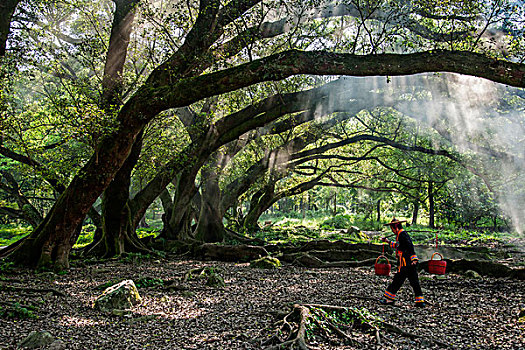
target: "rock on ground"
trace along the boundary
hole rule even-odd
[[[95,301],[94,307],[102,312],[113,313],[113,310],[127,310],[141,302],[141,298],[137,289],[137,288],[132,280],[126,280],[107,288]]]

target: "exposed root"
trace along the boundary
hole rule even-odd
[[[373,266],[376,259],[376,257],[358,261],[346,261],[334,259],[336,261],[327,261],[323,260],[317,256],[317,250],[312,252],[304,252],[288,254],[283,254],[279,256],[280,259],[287,262],[290,262],[294,265],[312,268],[346,268],[366,266]],[[332,253],[340,253],[338,252],[323,251],[323,258]],[[353,255],[347,253],[346,259]]]
[[[341,343],[353,346],[357,348],[364,347],[369,343],[373,342],[382,347],[382,339],[390,343],[390,340],[382,335],[381,331],[394,333],[405,337],[425,339],[443,347],[452,348],[450,344],[431,338],[410,333],[394,325],[387,323],[364,308],[344,307],[331,305],[313,304],[294,304],[291,311],[275,324],[277,330],[272,337],[261,345],[265,346],[270,345],[266,350],[286,349],[311,349],[315,342],[321,342],[325,344],[332,344]],[[369,338],[365,343],[357,338]]]
[[[66,295],[62,292],[58,290],[51,288],[39,288],[23,287],[19,287],[2,284],[0,284],[0,290],[13,291],[22,292],[43,293],[51,293],[58,296],[64,296]]]
[[[292,348],[294,349],[308,350],[312,348],[306,344],[306,333],[307,327],[310,317],[310,310],[304,306],[294,303],[292,312],[286,315],[283,320],[283,326],[279,329],[278,333],[288,334],[286,340],[278,344],[266,348],[266,350],[272,350]],[[287,321],[288,317],[293,317],[296,319],[294,327]],[[278,334],[271,338],[280,341],[282,341]]]
[[[252,238],[244,236],[230,229],[226,228],[225,229],[226,237],[231,239],[236,240],[245,244],[259,245],[263,245],[267,242],[263,240],[258,238]]]
[[[0,249],[0,258],[3,258],[7,256],[17,249],[29,236],[25,236],[27,237],[22,238],[6,247]]]
[[[425,339],[438,345],[445,348],[453,348],[455,347],[451,344],[444,342],[443,342],[432,337],[428,337],[415,334],[411,333],[396,326],[385,322],[383,322],[383,326],[385,330],[413,339]]]

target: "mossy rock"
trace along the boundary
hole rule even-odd
[[[348,228],[347,232],[347,236],[350,240],[359,242],[363,241],[367,241],[371,239],[370,238],[367,234],[363,232],[356,226],[352,226]]]
[[[191,291],[182,291],[181,295],[186,298],[190,298],[195,296],[195,293]]]
[[[267,269],[273,269],[280,268],[281,266],[281,262],[276,258],[268,256],[255,260],[251,262],[250,263],[250,267],[256,268]]]
[[[94,307],[102,312],[111,313],[115,310],[128,310],[133,306],[141,302],[142,300],[138,292],[137,288],[132,280],[126,280],[108,288],[95,300]]]
[[[480,279],[482,278],[480,274],[477,272],[473,270],[467,270],[464,274],[465,277],[473,279]]]
[[[38,332],[33,330],[18,346],[18,348],[40,348],[48,345],[54,342],[55,338],[47,331],[42,331]]]

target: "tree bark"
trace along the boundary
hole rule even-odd
[[[93,254],[104,257],[110,257],[124,253],[126,249],[136,251],[141,246],[135,232],[135,228],[131,222],[132,213],[129,203],[129,187],[131,183],[131,173],[138,160],[141,151],[143,131],[141,131],[134,142],[129,155],[120,169],[102,195],[102,235],[99,241],[95,241],[93,245],[89,250]],[[110,117],[121,104],[120,97],[123,88],[122,76],[127,55],[127,51],[138,0],[115,0],[115,9],[106,59],[102,84],[101,106]]]
[[[208,243],[222,242],[227,234],[223,223],[223,217],[220,210],[220,191],[218,182],[216,177],[215,179],[212,178],[207,180],[203,187],[202,204],[200,209],[199,218],[195,233],[195,239]]]
[[[10,26],[12,17],[17,6],[20,0],[3,0],[0,4],[0,57],[5,56],[6,50],[7,41],[10,30]]]
[[[98,250],[103,257],[110,257],[131,251],[135,252],[140,251],[146,251],[145,247],[140,242],[135,231],[137,222],[133,221],[135,214],[129,202],[129,191],[131,183],[131,174],[139,158],[142,146],[142,132],[137,138],[128,157],[106,190],[104,191],[102,201],[102,227],[103,233],[101,243],[102,249]]]
[[[333,212],[332,216],[334,216],[335,217],[337,213],[337,192],[334,192],[333,201]]]
[[[221,193],[219,185],[219,175],[217,172],[218,162],[216,154],[205,167],[201,171],[201,176],[204,180],[201,186],[202,194],[201,204],[197,226],[195,232],[195,239],[208,243],[221,242],[224,240],[226,233],[223,221],[223,212],[221,209]]]
[[[419,201],[417,200],[415,200],[413,204],[413,210],[412,221],[412,225],[416,225],[418,220],[419,206]]]
[[[250,208],[246,216],[245,216],[243,225],[246,230],[250,231],[259,230],[258,221],[259,218],[265,210],[269,208],[272,204],[276,202],[275,191],[275,183],[271,181],[267,185],[253,195],[250,202]]]
[[[191,200],[198,190],[195,186],[195,180],[198,170],[197,165],[193,164],[190,168],[183,171],[179,174],[171,212],[169,216],[169,221],[164,226],[161,236],[173,240],[184,240],[192,237],[191,222],[194,215],[191,206]],[[196,170],[191,171],[196,168]]]
[[[129,43],[133,23],[136,11],[136,7],[139,0],[114,0],[116,6],[115,8],[110,38],[104,70],[104,75],[102,83],[103,92],[102,95],[102,106],[107,112],[111,113],[112,106],[118,106],[122,104],[118,95],[122,92],[123,84],[122,77],[127,54],[127,50]]]
[[[429,180],[428,185],[428,190],[429,210],[429,227],[431,228],[435,228],[435,206],[434,197],[433,182]]]

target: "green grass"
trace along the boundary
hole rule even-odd
[[[91,243],[93,239],[96,227],[91,224],[87,224],[89,225],[84,225],[75,245],[74,244],[74,248],[81,248]],[[160,233],[160,229],[151,227],[153,228],[140,228],[136,231],[139,238],[143,238],[149,236],[156,236]]]
[[[448,229],[431,229],[424,226],[415,225],[407,228],[414,243],[419,244],[435,244],[436,234],[437,233],[439,244],[458,245],[466,246],[471,245],[487,244],[496,242],[503,243],[512,236],[510,233],[504,232],[495,232],[478,230],[458,229],[454,230]]]
[[[32,227],[28,226],[21,226],[8,224],[6,225],[0,225],[0,246],[7,246],[25,237],[32,231]],[[96,227],[92,224],[88,224],[83,226],[74,248],[81,248],[91,243],[93,239]],[[160,233],[161,229],[154,227],[142,228],[137,229],[137,235],[141,238],[153,235],[156,236]]]
[[[7,246],[13,243],[26,236],[31,232],[32,228],[30,227],[23,227],[12,225],[0,225],[0,246]]]
[[[271,243],[286,243],[299,244],[310,240],[319,239],[342,240],[354,242],[369,242],[365,237],[356,237],[341,231],[354,225],[363,231],[383,231],[387,235],[392,232],[385,230],[382,222],[367,220],[359,216],[338,214],[334,217],[324,214],[303,218],[265,215],[260,221],[261,226],[264,226],[264,221],[272,220],[272,226],[255,233],[256,237]],[[460,245],[466,246],[499,243],[503,243],[513,235],[505,232],[493,232],[489,229],[483,230],[454,229],[453,227],[434,229],[421,225],[411,225],[406,228],[415,244],[435,244],[435,236],[437,231],[439,244]],[[372,239],[372,243],[379,243],[380,235]]]

